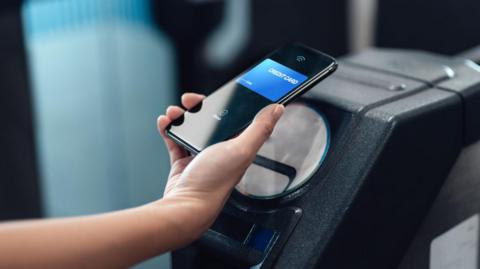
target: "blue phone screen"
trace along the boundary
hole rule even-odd
[[[237,83],[261,95],[274,102],[277,101],[305,81],[308,77],[300,73],[270,59],[266,59],[259,64],[237,79]]]

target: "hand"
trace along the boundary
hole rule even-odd
[[[104,214],[71,218],[4,223],[0,224],[0,268],[129,268],[134,264],[165,252],[179,248],[199,237],[213,222],[228,198],[231,191],[238,182],[255,157],[257,152],[271,133],[276,123],[283,112],[283,105],[272,105],[261,111],[250,126],[235,138],[209,147],[195,157],[190,156],[165,135],[165,129],[172,120],[180,116],[184,111],[179,107],[169,107],[165,116],[159,116],[158,127],[168,148],[172,166],[163,199],[140,207]],[[182,105],[188,109],[192,107],[205,97],[190,93],[182,96]]]
[[[229,140],[210,146],[194,157],[189,155],[182,147],[178,145],[165,134],[165,128],[175,119],[179,117],[184,113],[183,109],[177,106],[169,106],[165,114],[159,117],[157,123],[159,131],[165,142],[170,156],[171,168],[163,199],[172,202],[168,204],[183,205],[184,210],[178,210],[178,222],[185,234],[190,234],[194,240],[210,227],[224,205],[235,185],[239,182],[243,175],[254,159],[258,151],[271,134],[277,122],[284,110],[284,106],[273,104],[260,111],[251,124],[238,136]],[[182,104],[186,109],[190,109],[204,99],[204,96],[192,93],[187,93],[182,96]]]

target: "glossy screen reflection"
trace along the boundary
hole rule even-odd
[[[259,111],[268,105],[274,103],[286,104],[309,89],[316,83],[328,76],[336,69],[336,61],[329,56],[300,44],[290,44],[275,51],[248,70],[205,98],[200,106],[189,110],[179,119],[173,122],[167,129],[167,134],[179,144],[183,146],[193,153],[197,153],[211,145],[233,137],[243,130],[254,118]],[[292,169],[283,165],[279,164],[280,171],[291,173]],[[291,185],[292,181],[289,181],[287,188]]]
[[[193,152],[198,152],[210,145],[223,141],[231,137],[246,127],[259,111],[268,105],[277,101],[297,88],[308,79],[308,77],[296,71],[273,60],[267,58],[260,63],[237,78],[229,82],[206,98],[198,109],[193,109],[185,113],[182,120],[173,125],[170,130],[174,133],[177,139],[186,142],[181,144],[188,144]]]
[[[185,141],[184,145],[189,145],[192,152],[199,152],[208,146],[225,140],[230,138],[247,126],[259,111],[272,102],[260,95],[238,84],[233,80],[206,98],[201,104],[201,109],[192,109],[184,114],[182,121],[172,125],[170,128],[171,133],[175,135],[176,139]]]
[[[236,186],[236,190],[245,195],[254,198],[264,199],[273,198],[286,194],[297,189],[310,179],[311,176],[315,173],[322,163],[328,150],[330,139],[330,131],[325,118],[320,112],[304,104],[295,103],[286,107],[285,112],[270,138],[259,151],[260,161],[252,164],[246,172],[240,183]]]

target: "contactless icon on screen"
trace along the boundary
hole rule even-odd
[[[298,62],[302,62],[306,61],[306,57],[302,56],[303,55],[299,55],[297,56],[296,57],[296,61]]]

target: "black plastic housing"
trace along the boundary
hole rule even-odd
[[[306,95],[303,101],[319,108],[327,117],[332,127],[332,143],[325,162],[304,187],[284,197],[268,201],[257,201],[234,194],[222,213],[235,217],[243,221],[275,230],[276,239],[265,253],[257,253],[243,243],[230,239],[233,235],[221,237],[214,227],[192,246],[175,253],[173,257],[187,253],[191,259],[181,267],[200,268],[321,268],[394,268],[398,265],[420,224],[436,196],[463,146],[478,140],[480,136],[479,114],[480,70],[472,62],[419,52],[392,50],[372,50],[341,59],[337,72],[315,87]],[[235,232],[234,221],[229,230]]]

